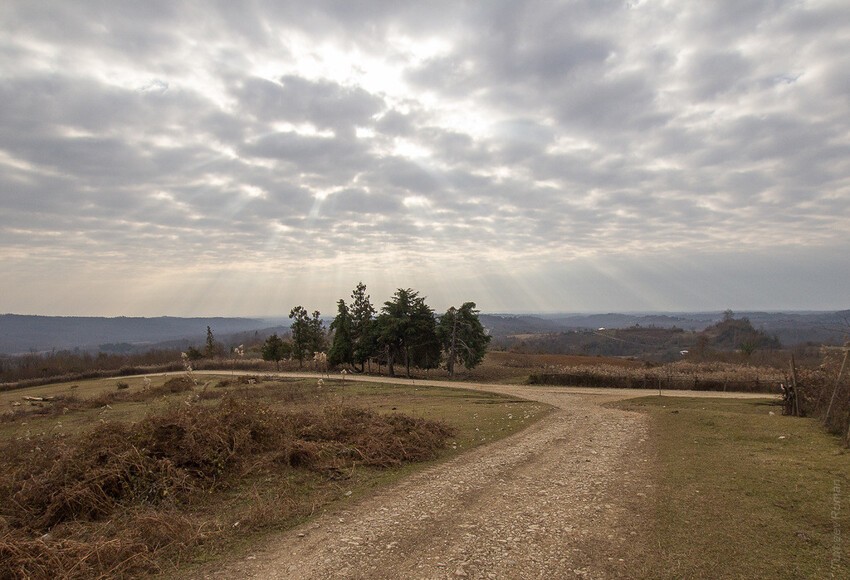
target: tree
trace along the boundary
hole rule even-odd
[[[307,311],[304,307],[299,305],[293,308],[289,314],[289,318],[294,320],[291,325],[292,341],[292,353],[299,362],[299,368],[303,366],[303,361],[310,348],[310,319]]]
[[[213,333],[210,326],[207,326],[206,335],[206,340],[204,353],[207,358],[213,358],[216,354],[219,348],[214,338]]]
[[[291,348],[289,344],[285,342],[275,333],[266,339],[261,348],[262,356],[263,360],[276,362],[276,366],[278,373],[280,370],[279,362],[291,353]]]
[[[353,364],[353,359],[354,351],[351,332],[352,328],[352,322],[349,310],[344,301],[341,299],[337,302],[338,308],[338,312],[330,326],[330,330],[334,332],[332,343],[328,353],[328,362],[330,365],[347,364]]]
[[[385,302],[380,315],[377,320],[377,332],[378,344],[385,350],[389,375],[395,377],[395,363],[403,360],[406,370],[406,376],[410,378],[410,368],[412,364],[424,368],[434,368],[439,364],[440,358],[439,341],[436,334],[436,324],[433,311],[417,293],[411,289],[398,289],[392,300]]]
[[[196,361],[204,358],[204,353],[199,350],[194,346],[190,346],[186,351],[187,357],[190,361]]]
[[[352,301],[350,309],[352,353],[352,362],[355,366],[360,364],[359,372],[364,372],[366,363],[376,352],[378,348],[375,321],[375,309],[370,300],[370,296],[366,292],[366,285],[360,281],[351,295]]]
[[[320,311],[317,310],[312,313],[312,318],[309,322],[309,330],[308,341],[309,353],[325,352],[326,348],[326,344],[324,324],[321,318]]]
[[[299,362],[299,367],[303,367],[303,359],[311,356],[315,353],[325,351],[325,339],[323,322],[319,311],[314,311],[311,317],[303,306],[299,305],[292,309],[288,317],[294,320],[291,325],[292,337],[292,352]]]
[[[441,317],[437,331],[443,350],[446,354],[446,367],[450,375],[454,377],[455,365],[458,361],[468,369],[474,368],[482,361],[491,338],[486,332],[478,317],[479,312],[474,302],[466,302],[459,309],[452,307]]]
[[[771,337],[763,331],[755,328],[747,317],[734,318],[734,313],[728,309],[723,316],[723,320],[705,329],[703,333],[711,339],[711,346],[717,349],[734,350],[739,350],[746,356],[750,356],[756,349],[773,349],[780,348],[781,344],[776,336]]]

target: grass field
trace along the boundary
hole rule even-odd
[[[0,442],[10,450],[26,448],[28,453],[36,453],[33,463],[39,463],[45,444],[62,446],[85,440],[92,431],[106,425],[144,425],[147,419],[192,408],[216,408],[225,399],[235,399],[247,406],[236,408],[240,413],[253,406],[279,413],[330,413],[336,418],[341,409],[361,408],[390,416],[406,415],[416,420],[436,420],[450,427],[452,432],[433,460],[422,462],[401,462],[390,468],[369,467],[357,461],[337,461],[329,468],[300,468],[292,461],[282,466],[279,459],[261,460],[242,466],[237,478],[225,478],[202,493],[193,492],[167,506],[136,504],[102,517],[87,517],[46,529],[38,526],[26,532],[9,526],[16,517],[12,511],[0,515],[0,556],[8,560],[55,563],[54,572],[76,568],[81,577],[149,570],[175,572],[175,563],[187,566],[240,552],[264,534],[292,527],[324,509],[332,509],[437,461],[448,459],[474,447],[511,434],[546,415],[547,405],[487,393],[406,385],[359,383],[311,379],[271,379],[250,384],[247,379],[224,375],[197,377],[208,386],[174,393],[162,389],[167,377],[151,377],[149,385],[140,377],[80,382],[74,390],[67,384],[29,388],[3,394],[4,413],[0,425]],[[9,478],[0,480],[0,495],[7,506],[17,486]],[[326,454],[308,441],[295,452]],[[55,555],[53,545],[75,546],[75,552]],[[140,569],[122,559],[137,557],[140,549],[144,556]],[[136,551],[111,553],[110,549],[124,542]],[[51,401],[27,401],[24,397],[58,397]],[[52,539],[45,543],[37,538],[49,530]],[[74,558],[86,559],[86,566],[75,566]],[[152,537],[155,545],[137,548]],[[141,528],[149,529],[145,538],[138,538]],[[152,562],[148,557],[148,549],[158,554]],[[117,382],[127,383],[127,388],[117,390]],[[9,466],[21,470],[21,461]],[[132,522],[122,528],[121,521]]]
[[[665,397],[647,397],[618,404],[620,408],[648,413],[652,416],[652,442],[657,454],[652,459],[658,484],[653,524],[634,547],[646,567],[635,576],[655,578],[850,578],[850,454],[815,421],[781,416],[781,408],[767,401],[723,399],[684,399]]]
[[[775,401],[759,400],[677,398],[652,396],[619,403],[618,407],[651,415],[650,466],[653,507],[643,535],[634,538],[629,559],[641,564],[631,572],[635,578],[850,578],[850,516],[850,452],[813,420],[784,417]],[[545,405],[487,393],[409,385],[343,382],[326,378],[321,386],[316,379],[276,379],[249,385],[246,379],[225,374],[197,377],[208,386],[200,398],[197,391],[159,394],[167,377],[152,377],[148,389],[156,395],[138,398],[145,386],[143,377],[100,380],[31,388],[0,394],[4,414],[0,426],[0,442],[59,435],[70,437],[89,432],[93,426],[111,422],[127,424],[178,408],[217,405],[224,394],[279,411],[359,407],[385,414],[403,413],[417,418],[442,420],[456,429],[435,461],[453,457],[473,447],[513,433],[545,415]],[[274,470],[263,464],[241,476],[238,483],[217,488],[207,497],[196,497],[164,514],[165,534],[182,534],[193,540],[177,551],[164,551],[158,565],[173,575],[175,561],[185,566],[240,554],[264,534],[292,527],[321,510],[333,509],[424,467],[427,463],[406,463],[391,469],[361,467],[329,474],[305,469]],[[515,368],[524,374],[530,361],[500,358],[483,372],[498,373],[499,368]],[[69,396],[94,405],[55,402],[24,401],[25,396]],[[128,384],[127,389],[117,390],[118,381]],[[636,497],[636,508],[645,502]]]

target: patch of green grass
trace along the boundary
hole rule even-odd
[[[458,429],[458,433],[446,455],[454,455],[481,444],[501,438],[522,429],[540,418],[550,407],[543,404],[522,399],[491,393],[453,388],[431,387],[377,383],[326,381],[326,389],[342,401],[375,409],[381,412],[396,412],[424,418],[442,420]]]
[[[850,578],[850,501],[850,454],[815,421],[781,416],[781,407],[768,400],[705,399],[646,397],[616,404],[620,408],[649,413],[652,418],[651,443],[657,454],[654,460],[655,481],[654,521],[636,547],[641,564],[633,576],[656,578]]]

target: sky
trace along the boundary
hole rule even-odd
[[[51,315],[150,316],[285,316],[297,303],[330,314],[361,280],[378,305],[399,288],[415,288],[437,311],[472,300],[485,312],[567,312],[737,310],[822,310],[850,308],[850,9],[845,0],[579,1],[479,1],[141,2],[4,0],[0,13],[0,312]]]

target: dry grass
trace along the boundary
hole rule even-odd
[[[555,368],[564,367],[580,367],[597,366],[602,364],[615,367],[632,368],[640,368],[644,365],[638,361],[626,358],[568,355],[519,353],[503,351],[489,351],[479,366],[470,370],[459,368],[455,378],[462,380],[476,382],[505,383],[515,384],[524,383],[531,373],[548,372]],[[448,374],[442,370],[429,371],[428,378],[448,378]]]
[[[199,378],[206,386],[178,380],[155,378],[145,390],[141,378],[127,378],[129,390],[81,383],[74,393],[92,393],[88,398],[68,394],[68,384],[39,394],[57,399],[33,410],[41,413],[50,406],[67,411],[11,416],[3,423],[0,456],[0,578],[66,578],[125,577],[149,573],[174,573],[176,563],[214,559],[256,541],[257,535],[292,526],[329,505],[344,502],[412,471],[415,462],[448,457],[515,431],[544,415],[546,406],[491,394],[414,386],[343,382],[327,379],[322,387],[314,380],[225,376]],[[521,410],[524,420],[510,419]]]
[[[570,355],[552,354],[538,354],[494,351],[487,354],[489,361],[493,364],[510,368],[544,368],[554,366],[595,366],[601,364],[626,368],[642,367],[642,362],[627,358]]]
[[[729,391],[779,393],[779,383],[788,381],[783,372],[771,367],[759,367],[717,362],[699,363],[682,361],[658,366],[627,367],[604,364],[593,366],[552,366],[544,372],[529,375],[529,383],[597,387],[695,390],[710,391]]]
[[[19,439],[6,442],[0,450],[0,563],[0,578],[116,576],[156,568],[163,557],[204,540],[202,530],[192,520],[188,507],[205,505],[214,494],[226,491],[250,473],[309,470],[332,480],[358,466],[385,467],[434,458],[454,431],[448,426],[424,419],[380,414],[370,410],[332,406],[284,413],[227,396],[216,406],[191,405],[147,418],[137,424],[108,422],[71,437],[51,436]],[[284,506],[296,499],[279,498]]]
[[[71,412],[99,408],[125,402],[143,402],[167,395],[192,391],[196,386],[194,382],[184,375],[170,378],[166,378],[162,384],[143,389],[130,390],[130,385],[126,382],[119,382],[114,384],[115,391],[98,391],[98,395],[84,399],[76,394],[68,394],[62,393],[54,395],[48,394],[41,397],[44,401],[32,401],[26,406],[12,407],[11,411],[0,414],[0,422],[16,422],[28,417],[53,417],[65,415]]]

